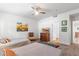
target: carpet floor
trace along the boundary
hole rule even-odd
[[[66,46],[68,45],[62,45],[58,48],[61,49],[61,56],[79,56],[79,45],[75,44],[70,45]],[[21,43],[10,46],[6,47],[7,48],[16,48],[26,45],[33,43],[33,42],[28,43],[24,42],[21,42]],[[52,45],[52,47],[53,47],[53,46]]]

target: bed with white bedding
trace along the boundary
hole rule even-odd
[[[17,48],[12,49],[15,51],[16,55],[21,56],[59,56],[61,54],[61,50],[57,48],[55,48],[51,46],[39,43],[36,42],[34,43]]]

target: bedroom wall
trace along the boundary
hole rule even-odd
[[[50,38],[51,41],[58,37],[59,39],[60,37],[61,42],[64,44],[70,44],[71,38],[71,26],[69,18],[69,15],[65,14],[61,14],[59,15],[57,16],[59,17],[53,17],[53,16],[43,19],[42,18],[39,22],[39,33],[40,33],[42,28],[47,27],[51,28],[50,29],[50,36],[51,40]],[[67,20],[68,24],[67,25],[68,29],[67,32],[62,32],[61,29],[62,25],[61,27],[61,21],[63,20]]]
[[[63,14],[64,15],[59,15],[59,16],[54,18],[54,17],[51,16],[51,17],[46,18],[39,21],[39,32],[41,32],[41,29],[44,27],[49,27],[50,29],[50,34],[51,40],[50,38],[51,41],[57,37],[59,37],[60,38],[62,43],[65,44],[70,44],[71,38],[71,26],[69,18],[69,15]],[[62,25],[61,27],[61,21],[63,20],[67,20],[68,24],[67,25],[68,28],[67,32],[62,32],[61,29]]]
[[[71,15],[79,13],[79,9],[75,9],[77,10],[74,10],[62,13],[61,15],[60,13],[58,17],[60,21],[60,25],[59,29],[60,27],[59,36],[63,44],[69,44],[67,45],[71,44],[73,39],[72,40],[73,36],[72,38],[72,34],[71,30],[72,32],[71,26],[72,24],[71,23],[72,19],[70,17]],[[67,32],[62,32],[61,29],[61,21],[63,20],[67,20],[68,24],[67,25],[68,30],[67,28]]]
[[[36,25],[37,23],[37,21],[35,20],[30,19],[22,17],[17,16],[13,14],[0,13],[0,36],[3,37],[7,36],[13,38],[11,39],[16,40],[19,41],[17,40],[27,39],[27,33],[31,31],[32,31],[37,35],[38,35],[38,31],[39,29],[39,34],[41,32],[41,28],[44,27],[50,27],[51,28],[50,32],[51,34],[50,38],[51,36],[51,40],[57,37],[59,37],[61,40],[63,44],[70,44],[71,42],[71,22],[70,15],[74,14],[79,13],[79,9],[75,9],[77,10],[74,10],[57,15],[59,16],[54,18],[55,17],[51,16],[50,17],[39,20],[38,23],[38,25]],[[29,26],[29,31],[27,32],[16,32],[16,23],[18,19],[19,21],[19,19],[23,21],[23,22],[28,24]],[[68,26],[67,24],[68,30],[68,31],[63,33],[61,30],[61,21],[63,20],[67,20],[68,22]],[[38,26],[38,29],[37,28]]]
[[[13,40],[15,41],[15,40],[19,41],[20,40],[26,39],[27,41],[28,32],[34,32],[36,37],[38,33],[36,32],[38,32],[37,29],[37,24],[36,26],[37,22],[38,21],[31,19],[29,19],[24,17],[18,16],[11,14],[1,13],[3,14],[0,14],[1,15],[0,18],[0,36],[3,37],[9,37]],[[22,21],[24,23],[28,24],[29,28],[27,32],[17,32],[16,29],[16,25],[17,21]]]
[[[54,18],[53,17],[48,17],[48,18],[42,19],[39,21],[39,33],[41,28],[45,26],[47,27],[47,26],[52,26],[51,24],[57,25],[53,27],[53,32],[51,32],[52,33],[52,37],[51,40],[54,39],[55,37],[59,37],[61,41],[63,44],[68,44],[68,45],[71,44],[71,41],[72,41],[72,36],[71,36],[71,19],[70,19],[70,15],[74,14],[79,13],[79,9],[73,10],[72,11],[65,12],[58,15],[58,17]],[[62,20],[67,20],[67,32],[63,32],[61,31],[61,22]],[[58,21],[54,23],[54,21]],[[54,27],[56,27],[55,29]],[[55,33],[54,30],[55,30]],[[56,27],[57,26],[57,27]],[[54,36],[55,35],[55,36]]]

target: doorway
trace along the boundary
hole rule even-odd
[[[75,14],[71,16],[71,34],[72,40],[71,38],[72,43],[79,44],[79,14]]]

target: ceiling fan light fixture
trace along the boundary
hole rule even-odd
[[[39,12],[35,10],[34,11],[34,15],[39,15]]]
[[[46,14],[46,10],[45,12],[44,8],[42,8],[39,6],[34,6],[32,7],[33,11],[33,15],[45,14]]]
[[[46,12],[44,11],[42,11],[39,13],[46,14]]]

